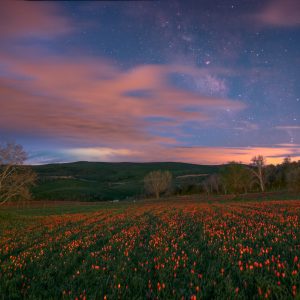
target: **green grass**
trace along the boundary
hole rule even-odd
[[[220,166],[209,166],[179,163],[109,163],[87,162],[75,162],[77,163],[57,164],[53,164],[37,166],[33,166],[34,171],[39,175],[39,181],[37,185],[32,191],[35,199],[50,200],[73,200],[100,201],[118,199],[138,198],[144,195],[143,180],[146,174],[154,170],[169,170],[173,175],[175,186],[185,179],[176,179],[177,176],[193,174],[211,174],[217,172]]]

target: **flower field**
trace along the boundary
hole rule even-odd
[[[121,203],[111,207],[104,207],[95,212],[42,216],[12,217],[8,219],[0,219],[0,295],[5,299],[191,299],[300,299],[300,201],[288,201],[201,203],[196,201],[154,202],[134,203],[130,206],[123,207]]]

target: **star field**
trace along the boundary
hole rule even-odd
[[[0,14],[1,41],[0,46],[0,136],[2,140],[14,140],[23,144],[30,154],[29,163],[61,162],[80,160],[113,161],[178,161],[215,164],[235,160],[247,162],[256,154],[265,155],[270,163],[280,162],[286,155],[300,160],[300,86],[298,82],[300,75],[300,3],[296,0],[272,0],[214,1],[203,0],[197,1],[97,2],[8,2]]]

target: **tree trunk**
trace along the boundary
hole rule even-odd
[[[260,179],[260,183],[261,191],[264,192],[265,190],[264,183],[261,177]]]
[[[157,191],[155,192],[156,198],[157,199],[161,198],[160,197],[160,195],[159,191]]]
[[[263,193],[265,189],[264,187],[263,176],[262,172],[262,168],[259,168],[259,178],[261,190]]]

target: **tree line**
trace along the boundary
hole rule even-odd
[[[256,156],[252,159],[251,164],[247,165],[233,161],[222,167],[219,173],[208,176],[202,183],[203,188],[207,194],[246,194],[250,192],[282,191],[287,190],[292,192],[296,192],[300,191],[300,161],[296,162],[292,162],[290,157],[285,158],[281,164],[273,165],[266,165],[266,159],[262,156]]]
[[[175,185],[171,172],[158,170],[151,172],[144,177],[144,188],[146,195],[158,198],[163,194],[173,195],[195,193],[218,194],[246,194],[251,192],[281,191],[286,190],[296,192],[300,192],[300,162],[291,161],[290,157],[285,158],[281,164],[275,165],[267,165],[265,157],[259,155],[252,158],[251,163],[248,165],[233,161],[219,168],[219,172],[211,174],[200,181],[196,179]],[[27,154],[21,145],[14,143],[7,143],[5,144],[0,144],[0,205],[12,200],[17,200],[30,199],[30,190],[37,180],[37,176],[30,167],[23,165],[27,158]]]
[[[214,194],[226,195],[231,194],[239,195],[254,192],[281,191],[300,192],[300,162],[291,161],[290,157],[285,158],[281,164],[273,165],[274,164],[267,165],[265,156],[259,155],[252,158],[251,163],[247,165],[240,162],[232,161],[220,167],[219,172],[207,176],[200,181],[198,177],[189,179],[177,185],[172,182],[172,174],[168,171],[155,171],[148,174],[144,180],[145,186],[145,190],[148,195],[154,195],[157,199],[162,194],[176,195],[181,194],[191,194],[204,193],[209,195]]]

